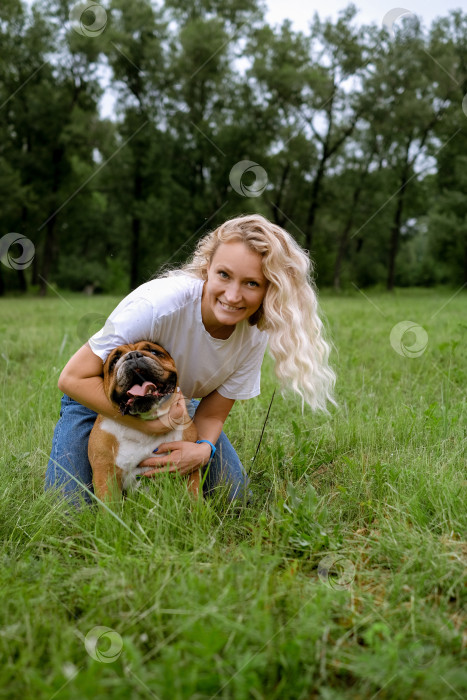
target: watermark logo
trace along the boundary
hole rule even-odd
[[[232,187],[238,194],[248,198],[261,196],[265,189],[268,183],[268,179],[266,171],[260,165],[255,162],[247,160],[243,160],[235,164],[231,170],[229,176],[229,180]],[[247,185],[242,180],[247,173],[254,175],[255,179],[253,182]]]
[[[104,663],[113,663],[118,659],[122,651],[123,643],[121,636],[117,632],[110,628],[105,626],[97,626],[90,630],[87,634],[84,641],[86,650],[91,657],[95,660]]]
[[[425,352],[428,342],[428,335],[425,329],[421,326],[411,321],[402,321],[394,326],[390,333],[390,343],[394,350],[400,355],[405,357],[414,358],[418,357]]]
[[[98,313],[88,313],[82,317],[78,322],[76,330],[77,335],[80,340],[84,344],[88,341],[90,337],[96,335],[93,339],[93,348],[98,349],[107,347],[108,337],[115,334],[115,329],[113,324],[105,315]]]
[[[176,389],[175,396],[176,405],[172,406],[172,403],[168,412],[159,416],[160,422],[164,425],[171,428],[172,430],[176,430],[183,426],[184,430],[193,423],[193,417],[190,413],[194,413],[194,408],[191,407],[191,400],[182,396],[179,388]]]
[[[425,668],[431,664],[439,654],[439,650],[433,638],[426,635],[421,635],[412,640],[405,651],[403,661],[412,667],[417,668]]]
[[[328,555],[321,560],[318,565],[318,575],[320,579],[325,585],[334,590],[345,590],[350,588],[355,578],[356,568],[352,561],[336,553]]]
[[[0,240],[0,260],[2,264],[11,269],[22,270],[30,266],[35,256],[35,247],[32,241],[20,233],[12,232],[3,236]],[[16,258],[13,257],[10,252],[10,248],[16,244],[22,247],[22,252],[20,256]]]
[[[93,37],[98,36],[104,32],[107,24],[107,12],[102,6],[95,2],[83,0],[74,5],[70,10],[69,17],[73,30],[82,36]]]
[[[383,27],[387,29],[392,39],[396,38],[395,37],[394,25],[399,18],[404,17],[411,17],[417,20],[416,15],[411,11],[407,9],[401,8],[393,8],[386,13],[383,18],[382,23]]]

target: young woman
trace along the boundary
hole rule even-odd
[[[286,231],[258,214],[231,219],[201,239],[191,260],[183,267],[143,284],[127,296],[110,315],[105,327],[91,338],[69,361],[60,375],[58,387],[64,393],[59,420],[55,428],[52,450],[46,474],[46,488],[57,487],[74,503],[82,496],[87,502],[91,500],[79,483],[92,490],[92,473],[87,454],[88,438],[98,412],[148,434],[160,435],[171,429],[158,420],[141,421],[134,417],[117,415],[103,391],[102,364],[114,346],[150,339],[164,346],[176,362],[181,391],[190,401],[188,410],[196,425],[201,443],[163,443],[158,452],[170,450],[170,455],[155,456],[141,464],[148,467],[148,476],[167,470],[186,474],[210,464],[204,485],[205,496],[221,485],[229,485],[229,499],[242,498],[249,494],[247,477],[234,448],[221,430],[235,400],[252,398],[260,393],[260,371],[267,343],[275,364],[275,371],[282,388],[292,388],[312,409],[326,411],[326,401],[334,402],[332,394],[335,376],[328,364],[329,348],[323,336],[323,326],[318,314],[317,298],[311,278],[311,264],[307,254]]]

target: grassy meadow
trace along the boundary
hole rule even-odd
[[[120,299],[74,295],[0,299],[1,359],[1,516],[0,697],[48,700],[93,698],[177,700],[231,700],[449,699],[467,698],[465,610],[466,532],[466,290],[400,290],[392,294],[356,290],[348,294],[323,293],[321,302],[333,344],[332,363],[336,370],[338,408],[326,416],[303,412],[298,398],[276,392],[258,456],[252,463],[275,383],[271,358],[264,362],[261,397],[236,404],[224,427],[251,476],[254,501],[248,506],[229,507],[221,497],[197,504],[189,495],[182,480],[165,475],[145,482],[145,487],[105,514],[96,508],[74,511],[53,493],[43,493],[43,479],[61,399],[56,381],[63,366]],[[413,321],[425,330],[392,331],[402,321]]]

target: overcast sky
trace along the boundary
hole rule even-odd
[[[450,9],[461,9],[466,0],[407,0],[391,0],[353,0],[359,11],[356,21],[360,24],[367,24],[373,22],[381,26],[384,16],[391,10],[400,7],[421,17],[423,25],[428,26],[435,17],[446,15]],[[310,2],[306,0],[263,0],[269,9],[267,15],[268,22],[273,24],[280,23],[286,18],[292,20],[295,29],[306,30],[315,10],[323,18],[330,17],[335,20],[339,11],[345,8],[350,3],[343,0],[315,0]],[[25,0],[26,4],[31,6],[35,0]],[[106,0],[100,0],[103,7],[108,6]]]
[[[356,20],[357,24],[368,24],[373,22],[381,27],[385,14],[396,8],[402,8],[419,16],[424,26],[429,26],[434,18],[447,15],[450,9],[460,9],[465,0],[410,0],[402,0],[399,4],[398,0],[355,0],[354,4],[360,10]],[[304,0],[266,0],[266,5],[270,8],[267,16],[268,22],[274,24],[282,22],[285,17],[291,19],[296,30],[306,30],[314,12],[318,12],[321,19],[330,17],[335,21],[340,10],[344,9],[349,3],[339,0],[315,0],[311,2]]]

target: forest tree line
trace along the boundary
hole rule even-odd
[[[22,250],[14,243],[0,263],[0,293],[34,290],[43,295],[51,284],[65,289],[125,293],[153,276],[167,263],[175,265],[187,259],[198,238],[231,216],[257,211],[288,230],[315,259],[319,286],[401,286],[467,283],[467,14],[455,10],[427,27],[412,17],[400,18],[391,32],[379,25],[358,25],[355,6],[349,5],[334,22],[312,14],[308,32],[294,31],[290,22],[269,27],[257,0],[131,0],[114,0],[87,10],[66,0],[38,0],[30,7],[20,0],[2,0],[0,15],[0,238],[14,231],[34,243],[32,264],[17,269],[7,262]],[[114,118],[102,118],[99,106],[106,85],[110,85],[116,102]]]

